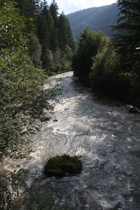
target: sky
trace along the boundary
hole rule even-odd
[[[55,0],[59,8],[59,13],[65,12],[64,13],[65,15],[81,10],[93,7],[98,7],[106,5],[109,5],[114,3],[118,1],[116,0]],[[51,0],[47,0],[47,3],[49,4],[53,1]]]

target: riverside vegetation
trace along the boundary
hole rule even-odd
[[[54,0],[49,7],[46,1],[32,0],[1,0],[0,5],[0,84],[0,156],[1,160],[8,155],[12,158],[23,158],[31,150],[30,146],[29,133],[34,132],[36,126],[38,130],[41,125],[36,125],[36,119],[49,119],[44,116],[44,111],[52,108],[48,101],[56,95],[50,90],[45,91],[43,88],[44,80],[48,76],[73,69],[74,75],[78,77],[80,81],[92,88],[92,91],[97,94],[121,100],[126,103],[130,103],[136,106],[140,107],[140,73],[139,69],[140,63],[140,7],[140,3],[136,0],[132,2],[123,0],[119,1],[120,16],[117,25],[112,28],[115,30],[120,31],[112,41],[102,32],[91,31],[87,28],[82,32],[77,46],[75,46],[75,42],[72,35],[70,25],[68,20],[64,14],[58,14],[58,6]],[[16,192],[17,184],[17,180],[21,173],[19,172],[8,176],[3,173],[0,178],[1,187],[0,196],[0,209],[8,209],[13,196],[7,187],[7,182],[12,182]],[[25,153],[25,147],[27,150]]]
[[[125,103],[129,103],[140,107],[140,73],[139,69],[140,63],[140,23],[140,3],[137,1],[130,2],[121,0],[123,1],[119,1],[119,8],[120,12],[119,15],[118,24],[112,27],[113,30],[118,32],[114,35],[114,39],[112,41],[102,32],[98,32],[90,31],[88,28],[84,30],[80,37],[77,50],[73,58],[73,68],[75,76],[79,77],[80,81],[87,85],[91,87],[94,93],[95,93],[124,101]]]
[[[74,45],[69,23],[64,14],[58,15],[58,7],[54,0],[50,6],[48,6],[46,1],[42,2],[32,0],[28,1],[24,0],[1,0],[0,3],[0,157],[1,161],[8,156],[12,158],[24,158],[32,148],[30,148],[30,143],[29,134],[34,133],[36,129],[39,129],[41,124],[37,123],[37,119],[45,119],[43,111],[52,108],[48,101],[55,96],[54,91],[50,90],[45,91],[43,88],[44,80],[48,75],[62,72],[66,70],[70,70],[70,60]],[[7,187],[7,183],[11,182],[16,191],[18,179],[21,173],[15,173],[12,175],[6,174],[1,168],[0,185],[1,183],[0,198],[0,209],[4,209],[8,208],[14,195]]]

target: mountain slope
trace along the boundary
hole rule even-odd
[[[105,34],[111,37],[113,36],[113,31],[112,33],[110,25],[114,25],[115,24],[117,20],[118,10],[118,5],[117,3],[113,3],[115,4],[100,7],[92,8],[81,10],[77,12],[67,15],[67,17],[70,22],[72,31],[76,39],[77,38],[78,38],[81,32],[87,27],[91,30],[96,30],[96,31],[100,30],[104,31]]]

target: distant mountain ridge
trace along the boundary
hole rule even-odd
[[[117,16],[119,12],[118,9],[118,5],[119,4],[115,3],[110,5],[99,7],[94,7],[87,9],[81,10],[67,15],[67,17],[70,23],[71,27],[71,29],[75,37],[75,38],[79,38],[81,32],[87,27],[91,30],[99,31],[100,30],[104,32],[104,33],[112,38],[114,32],[112,31],[110,26],[116,24],[117,20]]]

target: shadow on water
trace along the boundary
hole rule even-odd
[[[60,102],[56,106],[52,118],[46,126],[51,130],[51,134],[47,133],[48,142],[51,142],[51,146],[52,154],[68,153],[70,155],[79,155],[83,164],[83,170],[81,174],[77,176],[69,176],[62,178],[46,178],[35,182],[27,193],[25,193],[24,198],[18,200],[19,204],[17,202],[18,209],[40,209],[47,209],[94,210],[122,210],[140,210],[140,138],[140,131],[139,116],[125,113],[123,108],[109,105],[105,106],[99,103],[93,96],[88,89],[82,86],[73,79],[70,74],[63,76],[57,77],[57,82],[53,84],[53,88],[62,88],[62,94],[58,96]]]

